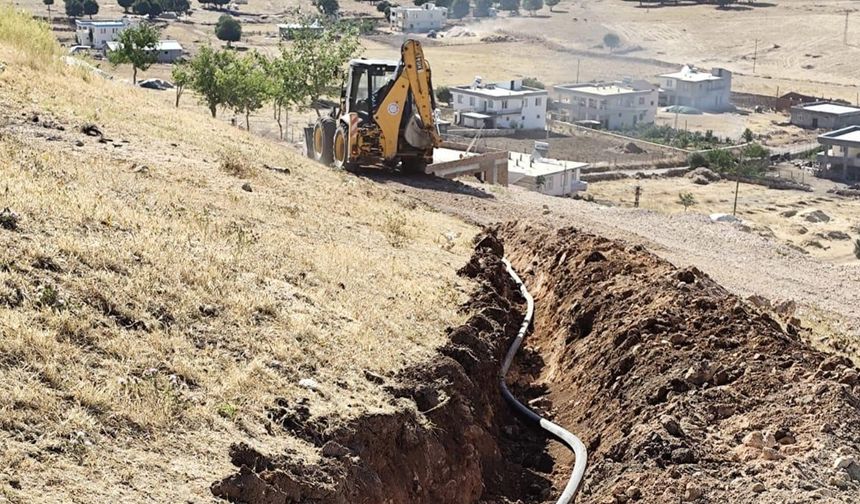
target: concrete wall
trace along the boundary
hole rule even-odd
[[[793,107],[791,110],[791,123],[803,128],[835,130],[854,125],[860,125],[860,112],[847,114],[831,114],[807,110],[801,107]]]
[[[660,104],[666,106],[678,105],[692,107],[704,111],[723,111],[731,108],[731,85],[732,77],[731,73],[723,69],[714,69],[711,73],[719,73],[722,79],[693,82],[675,78],[660,77],[660,85],[662,90],[660,96]]]

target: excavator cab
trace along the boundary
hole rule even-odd
[[[435,125],[437,114],[428,64],[424,59],[420,43],[414,40],[409,40],[401,47],[401,61],[358,59],[350,61],[349,71],[341,93],[340,105],[328,116],[320,119],[315,126],[313,139],[314,157],[321,162],[350,170],[362,166],[378,164],[410,171],[422,171],[428,162],[432,161],[433,148],[442,143]]]

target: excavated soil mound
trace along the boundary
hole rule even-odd
[[[545,363],[541,378],[549,392],[546,405],[554,420],[579,435],[589,447],[589,465],[578,501],[607,503],[734,502],[767,503],[860,502],[860,385],[857,371],[848,360],[813,350],[803,340],[803,328],[743,302],[695,268],[679,269],[643,250],[567,228],[556,232],[520,225],[505,225],[496,231],[504,240],[509,258],[523,277],[536,301],[536,330],[529,340],[529,347],[541,354]],[[569,454],[553,447],[557,468],[568,467]]]
[[[287,434],[298,437],[320,448],[321,463],[303,464],[294,453],[267,455],[243,444],[233,446],[230,455],[237,472],[212,485],[213,494],[231,501],[261,504],[309,503],[355,504],[406,503],[449,504],[541,502],[551,494],[552,461],[546,451],[546,439],[513,419],[498,390],[498,372],[501,360],[523,317],[513,302],[522,302],[501,261],[502,244],[490,235],[477,243],[475,256],[459,273],[478,280],[480,287],[465,309],[474,314],[465,325],[450,330],[449,341],[434,361],[405,371],[384,386],[397,409],[396,413],[368,415],[334,429],[325,418],[312,418],[305,407],[282,400],[272,407],[271,418]],[[514,392],[529,399],[543,392],[530,386],[541,366],[538,357],[525,351],[518,368],[514,370]],[[385,378],[369,374],[368,380],[381,383]]]

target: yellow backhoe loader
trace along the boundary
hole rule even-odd
[[[438,114],[432,85],[430,68],[419,41],[409,39],[401,46],[401,61],[355,59],[350,61],[348,76],[342,91],[340,104],[327,116],[319,119],[313,130],[313,154],[315,159],[325,164],[349,170],[371,165],[382,165],[407,171],[423,171],[427,164],[432,162],[433,149],[442,143],[437,127]]]

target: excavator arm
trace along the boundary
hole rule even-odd
[[[392,158],[398,154],[398,142],[401,135],[401,126],[407,124],[403,133],[409,143],[417,148],[431,149],[440,145],[442,141],[438,133],[434,113],[436,107],[432,84],[430,67],[423,54],[423,49],[418,41],[410,39],[405,42],[401,49],[401,60],[392,84],[376,109],[374,119],[380,130],[382,153],[386,159]],[[411,117],[407,117],[405,122],[403,115],[406,109],[411,95]]]

